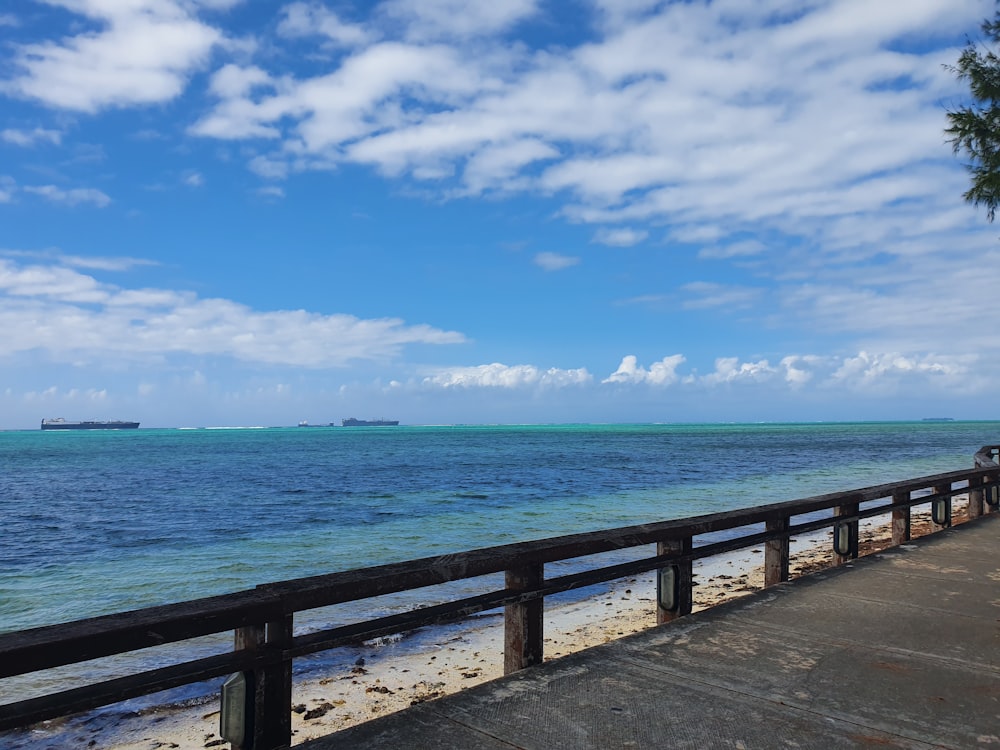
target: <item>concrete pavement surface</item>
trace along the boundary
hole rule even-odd
[[[789,582],[602,646],[593,648],[297,746],[303,750],[456,748],[472,750],[578,750],[690,748],[1000,748],[1000,514],[995,514],[848,564]]]

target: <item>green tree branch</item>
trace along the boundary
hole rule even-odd
[[[968,84],[972,100],[971,104],[946,113],[950,124],[944,131],[956,154],[963,153],[969,160],[967,167],[971,175],[971,187],[964,194],[964,199],[978,207],[985,207],[989,221],[993,221],[1000,203],[1000,57],[996,51],[1000,43],[1000,9],[993,18],[984,20],[980,27],[985,39],[981,44],[969,40],[955,66],[946,66],[963,82]]]

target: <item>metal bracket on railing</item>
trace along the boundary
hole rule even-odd
[[[220,736],[231,744],[233,748],[241,748],[246,746],[253,735],[252,723],[254,702],[253,679],[252,673],[241,672],[231,676],[221,685],[220,728]]]
[[[549,594],[656,570],[658,624],[684,616],[692,612],[692,562],[722,553],[764,545],[765,586],[787,579],[789,536],[833,528],[832,543],[840,565],[858,556],[859,521],[892,512],[892,540],[898,544],[910,538],[911,506],[931,503],[935,522],[939,527],[950,522],[951,496],[968,495],[972,506],[981,496],[995,513],[1000,505],[1000,471],[996,446],[986,446],[975,456],[976,468],[751,508],[499,546],[262,585],[256,589],[84,620],[28,631],[0,633],[0,679],[24,675],[227,631],[234,631],[234,654],[218,654],[118,678],[0,705],[0,731],[17,728],[239,671],[224,687],[220,734],[232,743],[258,750],[288,748],[292,738],[292,659],[340,644],[349,632],[396,632],[505,605],[504,665],[506,673],[544,661],[543,601]],[[505,571],[505,589],[297,637],[293,636],[296,612],[500,572]],[[656,556],[565,575],[548,583],[544,576],[544,564],[656,543]],[[693,547],[694,536],[753,527],[765,529]],[[789,518],[831,511],[835,514],[791,525]]]
[[[847,556],[851,554],[852,550],[852,546],[853,526],[851,522],[843,522],[835,525],[833,536],[833,549],[836,554],[842,556]]]
[[[679,607],[679,584],[680,578],[678,565],[670,565],[659,570],[657,577],[657,604],[662,609],[671,612],[676,612]]]
[[[932,502],[931,507],[931,514],[933,523],[939,526],[949,526],[951,523],[951,498],[941,498]]]

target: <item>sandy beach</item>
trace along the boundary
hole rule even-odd
[[[354,665],[331,674],[297,679],[293,688],[292,745],[503,676],[503,617],[498,613],[481,617],[464,629],[428,629],[415,642],[381,641],[364,645]],[[213,697],[189,706],[146,709],[110,727],[104,722],[63,725],[56,721],[36,726],[30,747],[60,747],[69,735],[78,746],[105,750],[148,750],[229,747],[219,736],[218,701]],[[652,573],[618,581],[600,595],[577,602],[545,608],[545,660],[553,659],[655,626],[655,581]],[[694,609],[698,610],[744,595],[763,586],[763,548],[756,548],[695,562]],[[791,541],[791,574],[793,578],[831,565],[830,532],[820,532]],[[861,554],[870,554],[889,545],[888,525],[875,519],[862,525],[860,534]],[[913,514],[913,537],[930,531],[927,513]],[[956,523],[964,520],[961,503],[956,502]]]

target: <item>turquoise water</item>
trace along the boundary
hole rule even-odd
[[[0,630],[8,631],[244,589],[267,582],[530,539],[734,509],[969,467],[975,450],[1000,439],[1000,422],[717,425],[607,425],[357,428],[304,428],[0,433],[0,512],[4,520],[0,560]],[[428,601],[441,594],[428,589],[374,604],[347,605],[296,619],[302,627],[316,627]],[[50,687],[68,676],[91,678],[100,675],[88,664],[28,682],[0,684],[0,699],[7,701]],[[220,637],[169,658],[185,658],[230,646]],[[143,653],[127,670],[160,665],[165,657]]]
[[[489,427],[287,428],[248,430],[152,430],[101,432],[0,432],[0,506],[5,528],[0,555],[1,629],[11,630],[243,589],[265,582],[516,541],[749,506],[970,466],[975,449],[1000,437],[1000,423],[930,423],[769,425],[654,425]]]

